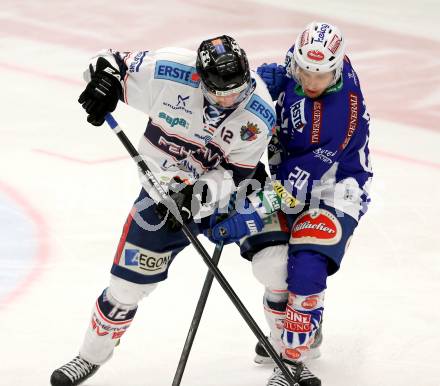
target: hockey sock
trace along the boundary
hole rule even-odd
[[[276,351],[282,353],[282,336],[288,296],[288,290],[273,290],[266,287],[263,301],[266,320],[270,328],[270,340]]]
[[[137,305],[124,305],[117,302],[111,295],[108,288],[98,297],[93,309],[91,321],[86,333],[80,352],[81,357],[94,364],[102,364],[110,358],[116,345],[121,337],[129,327],[137,310]]]
[[[322,319],[324,296],[324,290],[320,293],[306,296],[295,294],[291,292],[289,294],[283,328],[282,337],[283,350],[282,353],[283,357],[293,360],[306,360],[310,354],[310,347],[313,343],[315,339],[315,335],[318,329]]]

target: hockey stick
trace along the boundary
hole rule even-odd
[[[210,270],[208,270],[199,298],[190,326],[187,336],[180,358],[172,384],[172,386],[180,386],[181,381],[186,365],[198,328],[210,291],[214,277]],[[211,260],[217,267],[224,246],[223,241],[217,243]],[[235,197],[232,197],[229,203],[228,211],[231,210],[235,202]]]
[[[208,270],[195,311],[193,317],[181,355],[172,384],[172,386],[179,386],[185,369],[186,365],[198,328],[210,291],[214,277],[210,270]],[[223,243],[216,244],[215,251],[211,260],[217,267],[223,248]]]
[[[182,231],[200,255],[211,272],[230,299],[257,338],[277,365],[281,370],[291,386],[299,386],[298,379],[301,372],[295,372],[295,376],[290,372],[250,314],[216,265],[212,261],[202,244],[183,221],[180,215],[176,204],[160,184],[145,162],[112,115],[110,113],[105,116],[106,121],[110,127],[117,136],[150,183],[155,189],[162,199],[162,202],[168,207],[170,211],[182,224]]]

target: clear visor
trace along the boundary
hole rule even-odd
[[[249,85],[247,82],[237,87],[236,88],[224,91],[211,90],[210,92],[215,95],[218,96],[229,96],[233,94],[237,94],[246,89]]]
[[[292,63],[290,67],[290,72],[291,76],[295,79],[296,82],[302,86],[299,74],[300,70],[311,73],[312,74],[317,74],[317,72],[307,70],[300,67],[297,62],[293,59],[292,58]],[[328,86],[329,87],[333,86],[338,81],[341,74],[341,70],[336,70],[334,69],[330,71],[327,72],[333,72],[333,76],[332,80]],[[326,72],[322,72],[318,74],[323,74],[328,73]]]
[[[246,83],[236,88],[230,90],[224,91],[211,91],[207,89],[205,85],[201,81],[201,86],[203,94],[210,104],[221,109],[231,109],[236,108],[239,104],[245,100],[252,90],[252,83]]]

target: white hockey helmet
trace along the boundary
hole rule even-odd
[[[338,27],[329,23],[319,22],[312,22],[306,28],[297,38],[295,43],[293,56],[294,62],[294,66],[292,66],[292,74],[296,79],[296,66],[305,70],[313,72],[325,73],[335,71],[334,80],[331,85],[335,84],[340,77],[343,67],[343,61],[345,53],[345,42],[342,34]]]

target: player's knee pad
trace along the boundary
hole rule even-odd
[[[109,294],[114,300],[116,302],[123,305],[137,305],[140,300],[144,297],[148,296],[156,287],[158,283],[148,284],[143,284],[133,283],[113,275],[111,275],[109,289]]]
[[[288,247],[285,243],[284,245],[278,245],[265,248],[256,253],[253,257],[252,262],[253,273],[257,280],[267,288],[279,290],[285,290],[287,286],[286,280],[287,278],[287,259]]]
[[[307,295],[319,293],[326,289],[326,281],[328,274],[327,268],[328,264],[328,258],[318,252],[312,251],[297,251],[293,253],[289,253],[287,268],[287,281],[289,291],[300,295]]]

